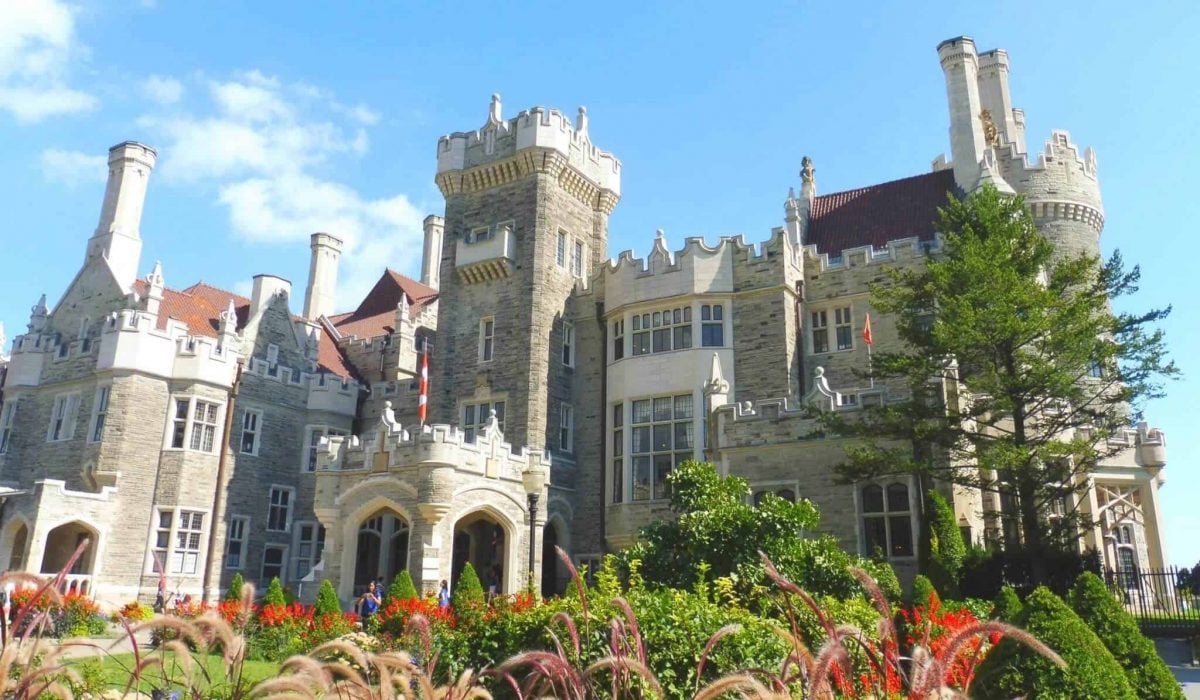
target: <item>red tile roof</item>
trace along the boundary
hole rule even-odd
[[[228,308],[229,301],[233,300],[237,317],[237,329],[242,329],[248,320],[250,300],[234,293],[211,286],[202,281],[182,290],[164,289],[157,324],[158,329],[165,328],[168,317],[184,323],[192,334],[217,338],[219,328],[219,314]],[[319,368],[344,378],[353,378],[355,374],[336,344],[331,334],[322,327],[319,340],[317,363]],[[146,295],[148,286],[144,280],[136,280],[134,289],[142,298]]]
[[[410,307],[410,318],[415,316],[424,308],[437,299],[438,291],[390,269],[386,269],[382,276],[354,311],[333,315],[328,318],[341,335],[362,338],[373,338],[390,333],[395,324],[395,313],[402,294],[407,296]]]
[[[819,196],[814,199],[805,244],[815,244],[819,252],[837,256],[845,249],[869,244],[879,248],[885,247],[888,241],[911,237],[927,240],[933,240],[937,209],[947,203],[947,193],[954,191],[953,171],[948,169],[848,191]]]

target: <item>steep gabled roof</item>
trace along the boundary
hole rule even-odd
[[[933,240],[937,209],[947,204],[947,194],[955,191],[953,171],[948,169],[848,191],[819,196],[814,199],[805,244],[815,244],[819,252],[835,256],[845,249],[868,245],[883,249],[889,241],[912,237],[927,240]]]
[[[157,321],[158,329],[165,329],[168,317],[184,323],[192,334],[217,338],[219,329],[219,316],[228,306],[231,299],[234,303],[238,330],[244,328],[249,316],[250,299],[207,284],[202,281],[182,290],[164,288]],[[342,354],[331,334],[323,326],[320,331],[317,362],[319,368],[344,378],[352,378],[356,375]],[[143,299],[148,291],[148,285],[143,278],[135,282],[135,290]],[[296,320],[302,320],[297,316],[292,317]]]
[[[395,314],[402,295],[407,296],[410,309],[410,318],[419,314],[422,309],[435,301],[439,295],[437,290],[387,268],[384,273],[355,310],[330,316],[329,320],[341,335],[362,338],[373,338],[390,333],[395,323]]]

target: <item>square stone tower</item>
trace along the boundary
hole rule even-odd
[[[446,200],[441,258],[438,335],[432,354],[431,421],[459,424],[470,436],[484,425],[494,409],[509,443],[557,449],[562,421],[572,420],[573,342],[571,298],[577,284],[587,284],[594,267],[607,258],[607,220],[619,198],[620,162],[590,142],[586,112],[582,107],[574,124],[556,109],[532,108],[511,119],[502,118],[500,97],[494,94],[486,123],[477,131],[451,134],[439,140],[436,181]]]

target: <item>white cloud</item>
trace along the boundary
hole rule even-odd
[[[177,103],[181,98],[184,91],[183,83],[175,79],[156,75],[152,75],[142,83],[142,93],[159,104],[167,105]]]
[[[84,183],[105,182],[107,175],[107,158],[103,155],[94,155],[77,151],[58,149],[47,149],[41,153],[41,163],[44,176],[47,180],[73,186]]]
[[[74,29],[76,8],[58,0],[6,0],[0,3],[0,110],[8,111],[21,123],[36,122],[51,116],[87,111],[95,108],[99,102],[93,95],[69,86],[69,67],[87,52],[78,44]]]
[[[311,232],[326,231],[340,236],[345,243],[339,280],[339,307],[354,306],[387,266],[409,268],[419,259],[422,236],[422,213],[403,193],[373,198],[336,179],[339,161],[365,154],[370,147],[366,127],[379,121],[379,115],[364,104],[346,107],[328,91],[307,84],[287,83],[255,71],[238,73],[226,80],[208,80],[202,84],[211,104],[205,108],[147,114],[138,120],[139,125],[157,136],[160,157],[158,171],[167,182],[212,185],[217,193],[216,202],[226,210],[233,233],[246,239],[306,247]]]

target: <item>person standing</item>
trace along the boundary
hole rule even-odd
[[[448,589],[448,582],[442,579],[438,593],[438,607],[444,609],[450,607],[450,595]]]
[[[359,606],[361,611],[362,625],[364,630],[367,629],[370,618],[378,611],[380,604],[380,600],[377,589],[377,585],[375,581],[370,581],[366,592],[362,595]]]

